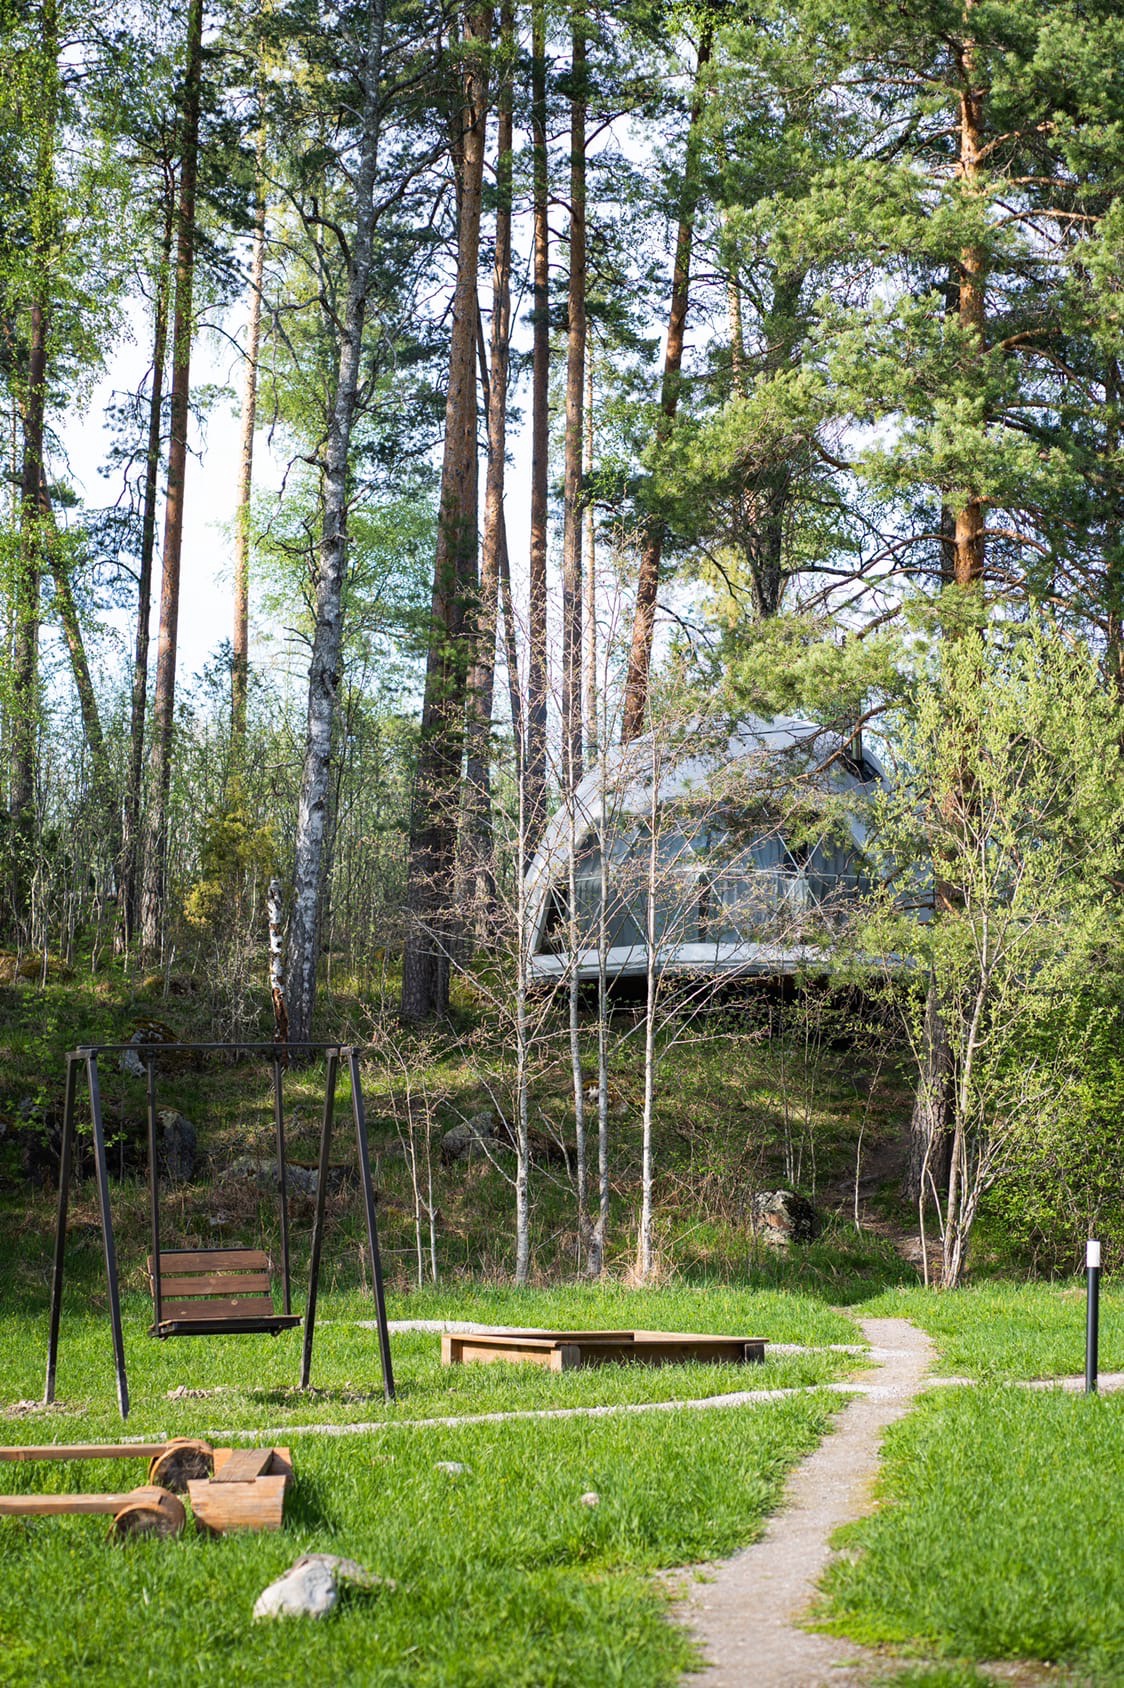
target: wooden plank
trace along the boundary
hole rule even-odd
[[[278,1530],[282,1527],[284,1499],[289,1479],[286,1475],[266,1475],[244,1483],[225,1483],[214,1481],[194,1481],[189,1483],[188,1491],[197,1526],[217,1535],[231,1530]]]
[[[115,1514],[129,1502],[129,1494],[76,1494],[62,1495],[36,1495],[0,1496],[0,1516],[54,1516],[76,1514]]]
[[[151,1443],[139,1443],[121,1444],[83,1444],[69,1445],[55,1444],[0,1447],[0,1462],[36,1461],[41,1460],[62,1461],[88,1459],[151,1458],[162,1454],[168,1446],[166,1442]]]
[[[691,1362],[704,1363],[741,1363],[764,1358],[764,1343],[747,1342],[744,1338],[701,1337],[654,1338],[640,1339],[629,1345],[583,1344],[581,1364],[586,1365],[627,1362],[650,1365]]]
[[[215,1470],[213,1482],[248,1482],[268,1473],[272,1464],[272,1448],[240,1448],[231,1452],[230,1456]]]
[[[536,1341],[521,1347],[490,1345],[486,1339],[478,1338],[464,1339],[454,1335],[451,1339],[450,1358],[444,1363],[453,1364],[490,1363],[508,1361],[535,1364],[551,1369],[559,1369],[555,1363],[561,1344]]]
[[[262,1250],[238,1248],[225,1249],[162,1251],[160,1257],[161,1274],[181,1272],[205,1272],[244,1269],[268,1270],[270,1265],[269,1255]],[[150,1254],[147,1261],[149,1274],[153,1272],[154,1260]]]
[[[286,1447],[274,1447],[269,1450],[271,1458],[266,1475],[283,1475],[289,1477],[293,1475],[290,1449]],[[216,1476],[233,1456],[236,1450],[228,1448],[216,1448],[213,1453],[214,1463],[214,1471]]]
[[[495,1346],[506,1345],[519,1346],[529,1343],[621,1342],[632,1341],[637,1333],[630,1331],[582,1331],[529,1329],[516,1331],[485,1331],[448,1333],[466,1341],[485,1340]]]
[[[197,1276],[161,1276],[161,1294],[163,1299],[193,1296],[269,1294],[272,1288],[270,1274],[261,1272],[232,1272],[228,1274],[201,1274]]]
[[[239,1317],[267,1317],[273,1314],[273,1305],[270,1297],[225,1297],[209,1299],[169,1301],[161,1300],[161,1322],[183,1321],[219,1321],[223,1319]]]

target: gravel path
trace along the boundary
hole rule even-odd
[[[831,1556],[828,1540],[836,1529],[870,1509],[872,1481],[878,1469],[880,1441],[887,1426],[905,1414],[922,1384],[935,1352],[928,1338],[905,1319],[860,1320],[863,1333],[882,1366],[876,1384],[848,1404],[820,1448],[795,1468],[788,1481],[782,1505],[759,1541],[714,1569],[713,1580],[691,1586],[688,1617],[709,1663],[690,1679],[693,1688],[847,1688],[866,1679],[859,1669],[860,1651],[845,1640],[806,1632],[799,1625]]]

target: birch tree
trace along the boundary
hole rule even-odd
[[[346,268],[346,287],[336,328],[339,350],[322,463],[323,501],[303,761],[294,852],[294,890],[290,922],[286,992],[291,1040],[296,1044],[311,1038],[320,945],[321,904],[333,726],[339,685],[346,574],[349,452],[357,405],[363,330],[372,271],[376,205],[375,195],[383,111],[382,85],[387,0],[371,0],[362,10],[362,51],[356,70],[358,102],[352,166],[351,226]]]

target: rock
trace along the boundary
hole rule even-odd
[[[300,1557],[283,1575],[268,1586],[257,1599],[253,1611],[254,1619],[299,1616],[321,1618],[327,1616],[337,1605],[341,1584],[369,1593],[381,1588],[393,1592],[397,1585],[392,1579],[383,1578],[369,1571],[350,1558],[330,1554],[312,1553]]]
[[[196,1164],[197,1133],[193,1123],[174,1109],[160,1111],[158,1116],[161,1126],[161,1156],[165,1175],[171,1182],[191,1180]]]
[[[152,1020],[140,1020],[128,1039],[130,1044],[140,1046],[157,1044],[162,1045],[176,1044],[177,1040],[175,1032],[163,1022]],[[134,1077],[145,1078],[147,1068],[142,1058],[131,1049],[126,1049],[120,1054],[118,1063],[120,1070]]]
[[[754,1230],[768,1246],[786,1247],[790,1242],[805,1243],[813,1241],[820,1233],[821,1221],[811,1202],[790,1189],[778,1189],[770,1192],[760,1192],[753,1198],[752,1215]]]
[[[471,1467],[464,1463],[453,1461],[440,1461],[435,1464],[434,1469],[443,1472],[452,1477],[459,1477],[465,1475],[471,1475]]]
[[[442,1136],[440,1148],[441,1159],[447,1163],[453,1163],[480,1154],[487,1154],[509,1149],[510,1145],[506,1132],[500,1135],[497,1131],[495,1116],[489,1111],[484,1111],[455,1125]]]
[[[275,1158],[244,1155],[238,1157],[221,1172],[224,1181],[253,1183],[260,1189],[275,1192],[279,1187],[278,1165]],[[315,1198],[319,1181],[317,1167],[290,1161],[286,1161],[286,1181],[289,1195]],[[341,1165],[330,1165],[328,1177],[328,1192],[334,1194],[345,1188],[352,1178],[352,1168]]]
[[[383,1577],[368,1570],[352,1559],[331,1554],[313,1553],[301,1556],[294,1564],[293,1570],[312,1564],[324,1565],[331,1571],[337,1584],[346,1583],[357,1588],[368,1590],[382,1588],[392,1592],[398,1588],[394,1579]]]
[[[581,1504],[589,1508],[595,1508],[600,1505],[600,1497],[598,1493],[594,1491],[587,1491],[580,1496]]]
[[[306,1563],[299,1562],[263,1590],[253,1608],[253,1619],[284,1617],[302,1617],[322,1618],[328,1615],[338,1603],[339,1593],[336,1579],[330,1566],[314,1560]]]
[[[248,1155],[242,1155],[237,1157],[225,1167],[221,1169],[220,1176],[223,1183],[253,1183],[262,1189],[277,1189],[277,1170],[274,1160]]]

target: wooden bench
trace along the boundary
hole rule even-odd
[[[161,1337],[259,1333],[274,1335],[300,1325],[300,1315],[275,1313],[273,1304],[270,1257],[262,1250],[238,1248],[161,1251],[157,1270],[153,1255],[148,1257],[148,1271],[156,1312],[150,1334]]]

